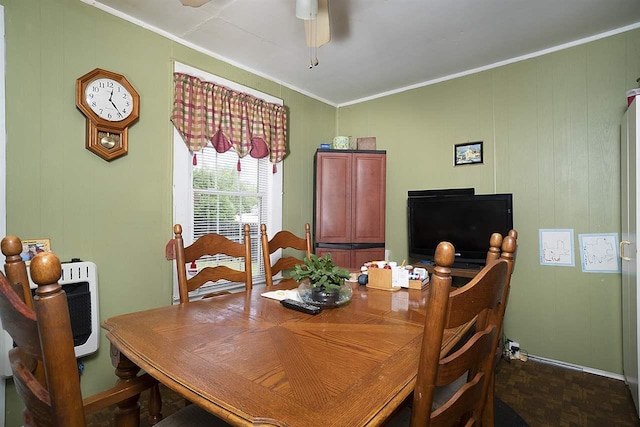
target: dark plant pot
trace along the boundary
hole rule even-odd
[[[319,303],[326,304],[336,304],[339,300],[340,291],[339,289],[327,291],[324,290],[324,288],[316,288],[311,288],[311,299]]]

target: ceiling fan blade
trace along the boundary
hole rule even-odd
[[[328,5],[328,0],[318,0],[318,5],[317,18],[314,20],[304,20],[307,46],[312,47],[319,47],[327,43],[331,40],[330,31],[330,27]]]
[[[195,7],[199,7],[209,2],[211,0],[180,0],[182,4],[182,5],[186,6]]]

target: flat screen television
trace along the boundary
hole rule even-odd
[[[473,264],[484,264],[489,246],[490,235],[499,231],[504,237],[513,226],[512,194],[466,195],[447,195],[445,191],[442,195],[408,197],[408,227],[409,257],[432,263],[437,244],[442,241],[448,241],[454,245],[456,252],[456,265]]]

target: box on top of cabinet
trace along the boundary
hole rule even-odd
[[[357,139],[357,149],[360,150],[375,150],[376,148],[376,137],[360,137],[358,138]]]

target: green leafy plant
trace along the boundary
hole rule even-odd
[[[326,292],[338,290],[345,280],[349,278],[350,274],[348,270],[342,269],[335,265],[329,253],[323,257],[319,257],[313,253],[309,257],[305,257],[303,264],[299,264],[295,266],[292,275],[293,279],[299,282],[308,279],[311,288],[322,288]]]

